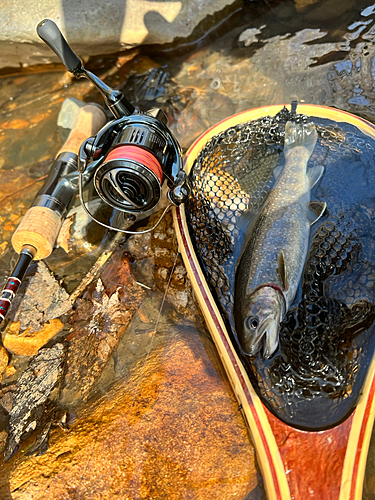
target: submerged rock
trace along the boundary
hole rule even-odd
[[[28,457],[18,453],[3,466],[0,484],[2,498],[8,493],[13,500],[36,498],[56,500],[82,498],[90,499],[135,498],[141,499],[164,498],[171,500],[183,498],[206,499],[231,498],[241,500],[258,486],[258,478],[255,468],[253,448],[249,444],[247,430],[212,342],[205,337],[200,337],[194,329],[174,326],[156,349],[138,362],[130,372],[114,385],[97,401],[91,400],[79,413],[67,434],[58,429],[52,432],[49,449],[45,455]]]
[[[20,326],[21,330],[30,329],[30,332],[38,332],[44,326],[47,321],[57,318],[67,313],[71,310],[71,303],[68,295],[64,288],[60,285],[46,265],[43,261],[39,261],[36,273],[29,278],[25,278],[24,283],[28,285],[24,294],[20,291],[16,296],[8,313],[8,318],[15,322],[20,322]]]
[[[9,413],[9,423],[5,454],[5,460],[9,459],[16,449],[24,434],[36,428],[43,412],[43,407],[53,389],[58,383],[62,375],[65,350],[63,344],[57,344],[51,348],[41,350],[39,354],[32,359],[27,369],[22,373],[17,382],[17,389],[13,396],[12,407]]]

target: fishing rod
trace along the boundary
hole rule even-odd
[[[144,113],[136,109],[119,90],[113,89],[84,67],[82,62],[72,50],[55,23],[46,18],[37,25],[37,33],[62,61],[68,71],[78,78],[85,77],[99,90],[114,119],[105,125],[105,113],[99,106],[93,105],[82,108],[71,134],[55,160],[48,178],[12,238],[12,245],[20,257],[0,296],[0,323],[4,318],[31,262],[48,257],[52,251],[72,197],[78,190],[83,209],[97,223],[107,228],[129,234],[141,234],[152,231],[160,222],[171,205],[177,206],[186,201],[190,194],[190,186],[183,168],[180,146],[168,127],[168,118],[160,108],[153,108]],[[99,220],[92,214],[83,198],[83,190],[91,182],[94,189],[88,191],[97,194],[105,204],[118,211],[133,215],[150,212],[159,202],[162,196],[162,187],[165,181],[169,189],[167,193],[169,204],[153,227],[143,231],[128,231]]]
[[[0,323],[3,321],[29,267],[31,261],[44,259],[50,255],[56,242],[62,224],[66,216],[68,208],[73,196],[77,191],[77,185],[78,177],[77,173],[78,153],[82,142],[88,137],[96,133],[106,122],[106,116],[104,111],[101,107],[94,104],[89,104],[81,108],[73,128],[68,138],[56,156],[47,179],[37,194],[32,205],[26,213],[12,237],[12,246],[19,255],[17,262],[0,296]]]

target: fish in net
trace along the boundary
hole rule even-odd
[[[350,124],[301,115],[283,108],[275,117],[268,116],[234,126],[212,137],[205,145],[195,160],[189,175],[192,187],[192,194],[185,207],[191,238],[208,283],[226,323],[234,344],[255,388],[265,405],[277,416],[288,424],[301,428],[315,430],[332,426],[345,418],[355,405],[375,347],[373,337],[375,310],[374,282],[375,276],[375,239],[370,232],[374,217],[374,196],[371,188],[375,180],[375,141]],[[314,121],[318,134],[318,141],[309,162],[310,166],[323,164],[325,168],[323,179],[312,191],[312,199],[326,201],[328,209],[322,218],[311,227],[309,249],[301,282],[293,304],[281,325],[279,348],[269,360],[259,355],[251,358],[240,353],[236,338],[234,315],[234,286],[238,261],[247,228],[262,206],[275,182],[274,170],[283,165],[284,124],[293,120],[299,122]]]

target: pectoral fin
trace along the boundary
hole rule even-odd
[[[309,186],[311,190],[319,180],[323,174],[324,170],[324,166],[320,165],[318,165],[307,169],[307,177],[309,182]]]
[[[316,201],[311,201],[308,205],[308,211],[307,216],[311,226],[313,224],[324,214],[327,206],[326,202]]]
[[[287,273],[284,255],[283,251],[281,250],[279,255],[278,256],[277,260],[278,266],[278,271],[282,286],[285,291],[289,288],[289,284],[287,278]]]

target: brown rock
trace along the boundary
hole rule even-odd
[[[49,328],[45,326],[47,321],[52,320],[51,325],[56,329],[58,324],[55,319],[70,311],[71,305],[68,294],[60,285],[46,265],[43,261],[39,261],[37,271],[30,279],[24,296],[20,293],[16,295],[8,314],[9,319],[16,322],[20,322],[20,330],[29,330],[29,332],[38,332],[43,331],[50,332]],[[24,332],[27,337],[29,333]]]
[[[258,483],[254,460],[254,451],[249,441],[246,427],[213,345],[209,340],[202,341],[196,331],[179,332],[178,328],[171,329],[168,338],[152,353],[138,363],[134,370],[111,388],[99,401],[87,403],[67,434],[55,429],[50,440],[50,447],[46,455],[26,457],[20,451],[4,466],[0,480],[0,493],[9,494],[13,500],[24,500],[31,498],[42,500],[66,500],[79,498],[108,500],[114,498],[147,500],[154,499],[243,499]]]
[[[4,332],[3,337],[3,342],[5,347],[12,352],[20,355],[29,356],[37,355],[39,349],[45,345],[48,341],[60,331],[61,331],[64,325],[59,319],[52,319],[44,325],[42,329],[36,332],[31,332],[30,328],[20,334],[20,322],[10,322]]]
[[[134,280],[130,273],[130,264],[120,258],[123,252],[121,248],[113,257],[104,270],[100,279],[92,283],[88,288],[82,300],[78,301],[78,306],[73,318],[73,328],[68,337],[70,344],[68,355],[66,381],[63,399],[64,404],[77,404],[88,397],[90,390],[99,377],[117,344],[125,332],[134,314],[145,296],[145,291]]]

